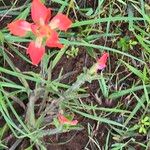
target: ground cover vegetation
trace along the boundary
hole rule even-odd
[[[21,150],[48,150],[52,149],[61,150],[150,150],[150,38],[150,0],[71,0],[0,0],[0,87],[0,149]]]

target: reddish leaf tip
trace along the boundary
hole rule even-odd
[[[73,120],[71,121],[64,116],[65,115],[59,114],[58,117],[58,119],[60,123],[60,124],[64,125],[63,124],[76,125],[77,125],[78,121],[77,120]]]

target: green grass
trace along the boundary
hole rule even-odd
[[[60,11],[68,15],[73,22],[72,27],[66,32],[60,32],[60,42],[66,46],[60,50],[47,48],[47,51],[39,67],[33,67],[29,58],[26,54],[26,47],[31,40],[28,36],[22,38],[11,35],[6,27],[8,23],[15,19],[26,19],[31,22],[30,11],[31,1],[27,0],[25,5],[16,0],[14,2],[0,1],[0,13],[2,25],[0,32],[0,123],[2,121],[0,128],[0,149],[14,149],[23,144],[25,140],[29,141],[28,145],[23,149],[29,150],[34,148],[46,150],[48,144],[54,144],[50,139],[47,143],[44,139],[46,137],[52,137],[57,139],[64,132],[75,131],[78,133],[84,131],[87,142],[83,147],[87,150],[94,149],[115,150],[134,149],[139,148],[142,150],[149,150],[150,146],[149,138],[150,138],[150,101],[149,97],[150,93],[150,17],[150,8],[148,2],[141,0],[137,1],[133,0],[115,0],[109,1],[99,0],[95,1],[85,0],[53,0],[49,2],[43,0],[48,7],[52,7],[53,15]],[[100,73],[93,75],[89,74],[90,67],[95,63],[97,59],[104,51],[109,52],[109,58],[106,69]],[[75,126],[63,126],[58,123],[57,116],[60,112],[66,114],[72,121],[73,117],[80,122]],[[79,71],[77,66],[81,52],[87,58],[82,63],[83,69]],[[62,60],[67,62],[76,60],[71,71],[65,72],[66,66],[65,62],[60,63]],[[17,62],[27,66],[27,70],[23,68],[17,68],[18,64],[13,61],[17,58],[21,61]],[[75,135],[66,142],[59,141],[56,145],[60,145],[75,140]],[[64,78],[70,81],[75,74],[75,79],[70,82],[64,82]],[[144,122],[144,118],[149,118]],[[95,90],[92,85],[96,86]]]

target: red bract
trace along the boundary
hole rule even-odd
[[[36,38],[34,42],[32,41],[29,45],[27,49],[27,52],[29,55],[33,64],[36,65],[40,62],[45,52],[45,45],[49,47],[54,47],[61,48],[64,46],[60,43],[58,33],[54,30],[58,29],[64,31],[71,27],[72,23],[70,19],[65,15],[61,13],[59,13],[54,17],[52,19],[49,23],[49,21],[51,17],[51,9],[47,8],[46,7],[40,0],[33,0],[31,6],[31,16],[34,23],[29,23],[26,21],[21,19],[19,20],[13,21],[12,23],[8,24],[8,28],[12,34],[16,35],[17,36],[24,36],[26,35],[28,31],[30,31],[34,34]]]
[[[33,0],[31,7],[31,13],[32,21],[33,19],[34,23],[39,24],[44,23],[42,24],[47,23],[48,23],[49,20],[51,16],[51,10],[45,7],[44,4],[42,4],[40,0]]]
[[[109,56],[109,54],[105,52],[106,53],[102,53],[104,54],[98,59],[97,64],[97,70],[103,70],[106,66],[107,60]]]
[[[27,31],[31,31],[31,24],[24,20],[17,20],[13,22],[9,24],[8,23],[8,28],[12,34],[17,35],[15,36],[20,36],[21,37],[26,35]]]
[[[30,42],[30,43],[27,50],[27,54],[29,54],[31,58],[32,63],[34,64],[38,64],[40,61],[39,57],[40,58],[42,58],[43,54],[44,56],[45,51],[45,47],[43,47],[40,43],[38,46],[37,42]]]
[[[71,121],[61,114],[58,115],[58,119],[60,123],[60,124],[65,125],[63,124],[73,125],[77,125],[78,121],[76,120]]]

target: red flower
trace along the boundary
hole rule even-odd
[[[26,35],[27,31],[31,31],[31,24],[26,21],[21,19],[22,20],[17,20],[13,22],[12,21],[9,25],[8,23],[8,28],[12,34],[17,35],[15,36],[20,36],[21,37]]]
[[[38,64],[40,61],[39,57],[40,58],[42,58],[43,54],[44,56],[45,51],[45,47],[44,47],[39,44],[38,46],[37,42],[30,42],[30,43],[27,50],[27,54],[29,54],[31,58],[31,60],[33,64]]]
[[[78,121],[76,120],[71,121],[61,114],[59,114],[58,117],[58,119],[60,123],[60,124],[64,125],[63,124],[76,125],[77,125]]]
[[[51,16],[51,10],[45,7],[44,4],[42,4],[40,0],[33,0],[31,7],[31,13],[32,21],[33,19],[34,23],[39,24],[44,23],[42,24],[47,23],[48,23],[49,20]]]
[[[97,70],[103,70],[106,66],[107,60],[109,56],[109,54],[105,52],[104,52],[102,56],[98,59],[97,64]]]
[[[90,74],[92,75],[97,73],[98,70],[103,70],[106,66],[107,60],[109,56],[109,54],[105,52],[106,53],[102,53],[104,54],[97,60],[97,63],[96,63],[90,68],[89,73]]]
[[[61,48],[64,46],[60,43],[58,34],[55,30],[55,29],[59,29],[60,30],[65,31],[69,28],[70,28],[72,23],[70,19],[65,15],[61,13],[59,13],[54,17],[52,19],[49,23],[49,21],[51,17],[51,9],[47,8],[46,7],[40,0],[33,0],[31,6],[31,16],[34,23],[29,23],[26,21],[21,19],[19,20],[13,21],[12,23],[8,24],[8,28],[12,34],[16,35],[17,36],[24,36],[26,35],[28,31],[30,31],[35,35],[36,39],[35,41],[30,43],[28,47],[27,52],[29,55],[33,64],[36,65],[40,62],[45,52],[45,45],[49,47],[56,47]]]

